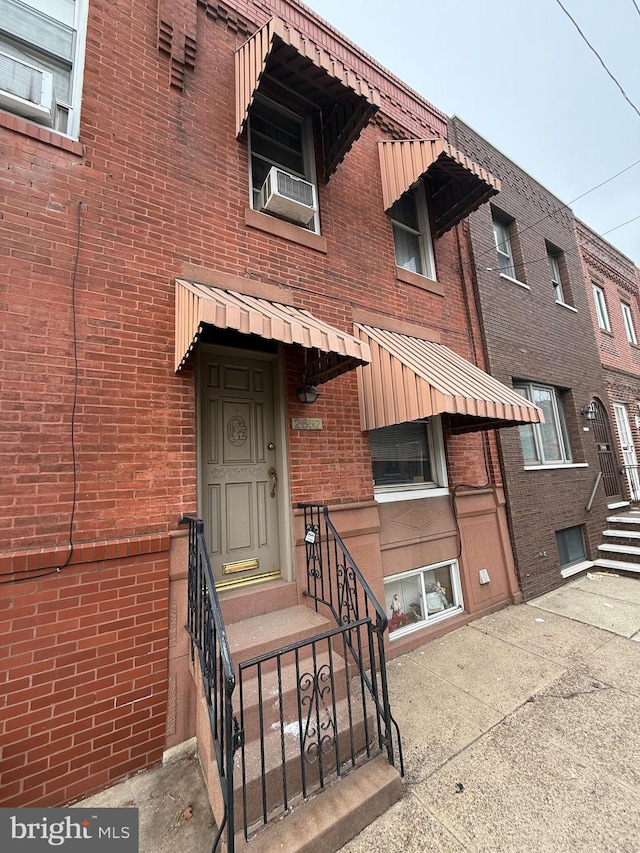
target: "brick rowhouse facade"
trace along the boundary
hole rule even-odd
[[[591,322],[591,309],[584,288],[571,211],[543,187],[457,117],[450,124],[450,139],[493,172],[502,182],[501,194],[469,217],[477,296],[489,372],[505,383],[534,383],[557,389],[566,422],[571,458],[571,464],[525,465],[519,429],[501,430],[499,440],[515,560],[523,596],[528,600],[563,583],[555,531],[583,526],[586,559],[595,560],[605,521],[608,500],[600,484],[591,511],[586,510],[599,468],[594,432],[581,410],[595,397],[607,405],[606,391]],[[493,218],[508,225],[515,275],[501,274],[493,228]],[[564,299],[556,298],[547,254],[556,255]]]
[[[199,345],[178,373],[174,361],[175,281],[180,279],[282,302],[352,335],[355,321],[442,343],[482,369],[484,365],[464,220],[433,240],[437,281],[396,271],[391,222],[382,204],[379,140],[446,138],[446,118],[294,0],[264,3],[139,0],[131,4],[89,0],[81,118],[77,139],[0,111],[0,145],[3,157],[1,394],[3,535],[0,552],[3,672],[1,804],[59,806],[160,761],[164,749],[194,735],[195,688],[189,671],[185,621],[186,542],[182,514],[202,511],[196,364],[206,346]],[[332,507],[335,522],[382,602],[386,577],[459,558],[461,599],[452,619],[436,619],[389,644],[394,654],[519,597],[511,555],[494,432],[454,434],[447,414],[441,418],[448,485],[429,498],[380,502],[374,494],[368,434],[362,431],[355,370],[330,381],[311,410],[296,399],[304,365],[303,347],[266,343],[207,326],[202,342],[273,360],[278,377],[282,438],[279,500],[284,518],[282,583],[294,587],[304,570],[297,501],[324,501]],[[250,209],[247,138],[236,138],[235,51],[274,14],[287,20],[379,93],[380,107],[326,183],[318,183],[321,228],[315,233]],[[600,387],[583,373],[575,404]],[[322,427],[293,428],[292,418],[308,418],[310,412]],[[505,445],[505,457],[517,456],[517,430]],[[568,472],[575,490],[590,472]],[[489,582],[479,582],[480,569],[488,569]]]
[[[611,405],[610,418],[617,444],[617,460],[620,471],[626,464],[625,473],[620,474],[621,486],[626,499],[636,501],[640,499],[636,468],[640,443],[640,353],[638,333],[640,326],[640,315],[638,299],[638,284],[639,272],[631,260],[582,222],[576,220],[576,232],[593,325],[604,371],[606,386]],[[596,287],[602,292],[607,313],[605,322],[597,316],[594,296]],[[621,442],[620,426],[625,433]],[[609,328],[601,328],[608,321]],[[623,311],[627,314],[626,324]],[[621,449],[624,441],[625,452]]]

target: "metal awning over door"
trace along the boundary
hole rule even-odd
[[[176,283],[175,331],[175,368],[177,372],[184,366],[207,325],[290,344],[299,345],[308,351],[304,381],[314,385],[319,385],[370,361],[370,349],[367,343],[320,320],[307,311],[290,305],[179,279]]]
[[[544,416],[540,409],[529,403],[512,389],[501,383],[442,344],[358,323],[354,327],[357,338],[371,347],[371,363],[358,371],[362,430],[368,430],[447,413],[451,416],[451,424],[453,432],[460,432],[544,422]]]

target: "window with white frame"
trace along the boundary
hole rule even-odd
[[[436,279],[432,239],[424,187],[421,183],[417,188],[404,193],[389,210],[392,222],[396,261],[397,266],[431,279]]]
[[[514,279],[516,279],[514,256],[510,232],[510,224],[494,216],[493,221],[493,229],[500,270],[502,274]]]
[[[0,108],[20,115],[71,136],[78,137],[87,8],[87,0],[0,0]]]
[[[441,419],[437,417],[431,419],[408,422],[371,430],[369,437],[375,494],[399,492],[399,499],[416,489],[421,493],[426,489],[433,489],[447,485],[441,424]]]
[[[519,427],[521,441],[525,465],[549,465],[568,464],[572,462],[572,456],[561,395],[555,387],[531,383],[518,383],[513,385],[515,391],[540,408],[544,412],[545,423],[528,424]]]
[[[637,339],[634,326],[631,307],[628,303],[622,301],[621,304],[623,320],[627,339],[630,344],[637,346]]]
[[[564,293],[560,268],[561,253],[547,245],[547,254],[551,279],[554,289],[556,302],[566,304],[565,294]]]
[[[605,331],[610,332],[611,328],[603,289],[594,283],[593,284],[593,293],[597,319],[598,325],[600,329]]]
[[[249,114],[248,137],[251,171],[251,204],[254,209],[292,222],[313,231],[319,231],[319,218],[317,212],[317,191],[312,127],[310,119],[262,97],[256,97]]]
[[[457,559],[424,567],[386,578],[384,583],[386,610],[389,621],[389,635],[391,639],[397,638],[413,631],[461,612],[463,608],[463,601]]]

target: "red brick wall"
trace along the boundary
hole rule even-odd
[[[0,652],[4,664],[0,676],[3,700],[0,716],[0,802],[3,806],[36,805],[60,805],[88,794],[160,760],[164,749],[167,679],[168,537],[145,537],[118,544],[99,543],[78,548],[69,567],[34,580],[7,583],[9,569],[24,577],[27,555],[0,558]],[[43,573],[60,562],[60,554],[48,550],[39,555]]]
[[[166,556],[120,562],[84,552],[79,544],[104,540],[112,550],[131,538],[169,534],[184,512],[196,510],[195,392],[192,366],[174,374],[174,281],[188,264],[290,288],[294,304],[349,332],[354,309],[363,308],[440,330],[442,342],[473,361],[481,358],[477,321],[470,323],[460,271],[467,268],[464,242],[454,230],[435,242],[436,266],[444,297],[396,280],[391,224],[383,209],[377,142],[403,119],[411,136],[443,133],[443,117],[399,83],[386,78],[381,121],[367,128],[319,196],[325,253],[244,224],[249,193],[246,143],[235,138],[234,53],[250,29],[214,3],[199,2],[194,34],[197,44],[196,70],[184,69],[184,91],[169,87],[170,58],[157,50],[158,0],[137,0],[132,4],[90,0],[80,141],[72,143],[7,115],[0,120],[1,263],[0,268],[0,509],[6,521],[0,554],[22,549],[29,572],[40,567],[41,549],[53,549],[63,563],[77,478],[73,539],[85,560],[47,578],[2,587],[6,612],[22,614],[10,637],[12,731],[5,789],[9,797],[52,804],[76,797],[159,759],[163,743],[161,725],[166,653]],[[373,497],[367,439],[360,430],[355,377],[351,373],[327,384],[313,414],[323,419],[323,431],[289,434],[292,499],[349,503]],[[483,483],[486,476],[478,437],[451,439],[448,449],[452,482]],[[302,353],[290,347],[285,354],[288,416],[309,415],[294,396],[301,379]],[[242,1],[242,12],[262,24],[269,9]],[[75,470],[71,442],[76,353]],[[117,710],[134,700],[144,705],[134,718]],[[78,353],[73,345],[74,301]]]

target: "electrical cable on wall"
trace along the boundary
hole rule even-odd
[[[77,326],[76,287],[81,241],[81,221],[82,201],[77,201],[77,210],[76,246],[71,281],[72,342],[74,365],[70,435],[72,470],[72,503],[69,522],[68,542],[68,551],[64,562],[44,572],[36,574],[28,574],[24,577],[11,579],[0,582],[0,585],[32,580],[58,573],[69,565],[73,555],[74,546],[73,539],[73,530],[77,501],[77,466],[75,432],[79,377]],[[25,569],[19,573],[27,573],[31,570]]]

